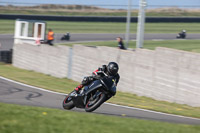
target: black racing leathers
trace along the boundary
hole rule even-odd
[[[82,84],[83,86],[88,85],[93,81],[99,79],[103,78],[105,76],[110,76],[107,71],[107,69],[106,65],[103,65],[102,68],[99,68],[92,73],[92,76],[85,77],[82,82]],[[118,73],[116,75],[112,76],[114,80],[116,85],[118,84],[120,77]]]

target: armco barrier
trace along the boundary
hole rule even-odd
[[[56,16],[38,15],[26,15],[8,14],[0,14],[0,19],[9,19],[13,20],[18,19],[25,19],[36,20],[61,21],[71,21],[88,22],[126,22],[126,17],[106,16]],[[187,23],[200,22],[200,17],[146,17],[146,22],[153,23],[157,23],[166,22],[170,23],[171,22],[182,22]],[[132,17],[131,20],[131,22],[137,22],[137,17]]]
[[[121,77],[118,86],[118,90],[133,93],[141,96],[145,96],[150,97],[155,99],[178,103],[191,105],[192,106],[200,106],[200,54],[165,48],[156,48],[156,50],[137,49],[136,51],[121,50],[116,48],[106,47],[88,47],[79,45],[75,45],[72,49],[68,47],[62,46],[54,46],[54,47],[46,45],[36,46],[25,44],[14,44],[14,51],[13,64],[14,66],[43,73],[52,75],[58,77],[69,77],[74,80],[80,82],[83,78],[85,76],[91,75],[92,70],[93,71],[103,64],[106,64],[111,61],[117,61],[120,67],[119,73]]]

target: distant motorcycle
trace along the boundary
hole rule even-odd
[[[75,107],[85,109],[86,112],[91,112],[95,110],[102,105],[102,104],[116,94],[116,86],[112,76],[106,76],[101,79],[93,81],[90,85],[84,87],[84,89],[80,91],[80,93],[75,92],[77,91],[73,91],[69,94],[66,97],[63,102],[63,108],[69,110]]]
[[[70,33],[69,32],[65,34],[61,37],[61,40],[70,40]]]
[[[181,38],[182,39],[186,38],[186,31],[184,29],[181,33],[177,33],[179,34],[175,37],[177,38]]]

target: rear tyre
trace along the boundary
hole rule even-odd
[[[68,96],[64,99],[63,104],[63,108],[69,110],[75,107],[71,98],[71,97]]]
[[[89,99],[85,107],[85,111],[87,112],[91,112],[97,109],[102,103],[106,101],[106,95],[103,93],[96,98],[98,99],[93,100],[89,100],[92,98]]]

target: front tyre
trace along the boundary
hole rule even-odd
[[[75,107],[71,98],[71,97],[68,96],[64,99],[63,104],[63,108],[69,110]]]
[[[103,93],[101,93],[96,99],[92,99],[92,97],[89,99],[85,107],[85,111],[87,112],[91,112],[97,109],[102,103],[106,101],[106,95]]]

